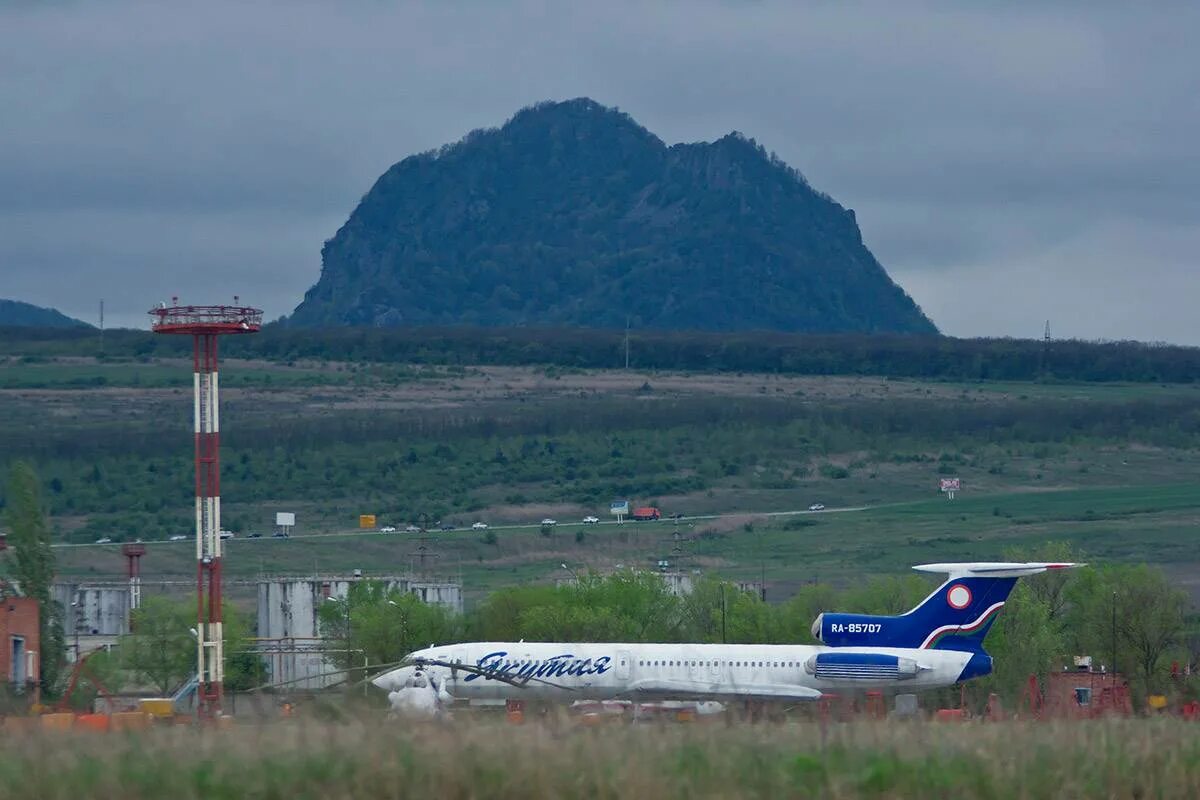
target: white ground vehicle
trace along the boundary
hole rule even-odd
[[[824,505],[820,503],[814,503],[808,507],[808,511],[821,511],[825,509]]]
[[[412,533],[416,532],[420,532],[422,530],[418,526],[409,524],[405,529],[406,532]]]
[[[585,524],[598,524],[599,520],[596,516],[585,516],[582,521]]]
[[[471,526],[473,530],[486,530],[489,526],[483,522],[476,522]]]
[[[380,532],[385,533],[394,533],[397,529],[393,526],[386,526],[379,528]]]
[[[546,518],[541,521],[540,525],[547,526],[553,526],[557,524],[557,521],[551,518]]]
[[[185,535],[179,534],[177,535],[173,535],[169,537],[169,541],[184,541],[192,537]]]

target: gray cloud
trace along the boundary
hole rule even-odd
[[[1188,39],[1200,20],[1192,4],[1156,3],[1153,13],[1122,3],[1045,2],[972,7],[957,3],[615,2],[600,3],[450,2],[419,4],[280,2],[173,4],[112,0],[104,4],[21,4],[0,6],[0,295],[48,304],[89,319],[100,295],[119,323],[144,325],[144,308],[171,293],[203,301],[239,293],[276,315],[288,312],[319,273],[319,250],[381,171],[406,155],[455,140],[471,128],[498,125],[520,107],[542,99],[586,96],[620,107],[668,142],[713,139],[735,129],[757,138],[858,215],[867,241],[885,266],[949,334],[1037,336],[1048,317],[1058,335],[1200,342],[1195,256],[1200,249],[1200,170],[1193,153],[1200,123],[1194,83],[1199,61]]]

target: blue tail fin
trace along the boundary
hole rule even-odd
[[[921,571],[948,574],[948,579],[915,608],[900,616],[879,616],[856,614],[826,613],[819,615],[813,626],[813,635],[828,646],[886,647],[930,649],[934,648],[982,652],[982,643],[1019,577],[1074,566],[1068,563],[973,563],[922,564],[914,568]]]

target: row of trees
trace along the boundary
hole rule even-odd
[[[630,336],[631,364],[641,370],[655,369],[837,375],[874,375],[949,380],[1021,380],[1194,382],[1200,379],[1200,348],[1129,342],[1044,341],[1019,339],[960,339],[929,335],[875,334],[807,334],[760,331],[719,333],[691,331],[637,331]],[[384,363],[482,365],[550,364],[577,368],[614,368],[624,365],[624,331],[577,328],[491,328],[449,327],[292,329],[272,325],[255,337],[241,337],[229,343],[225,356],[276,360],[321,359]],[[0,354],[39,356],[102,355],[98,334],[88,329],[0,329]],[[141,331],[106,331],[102,353],[109,357],[147,358],[187,356],[189,343]]]

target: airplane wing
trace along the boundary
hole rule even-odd
[[[652,677],[635,681],[620,695],[646,699],[663,699],[770,700],[791,701],[820,699],[822,691],[794,684],[756,683],[740,683],[735,686],[711,682],[662,677]]]

